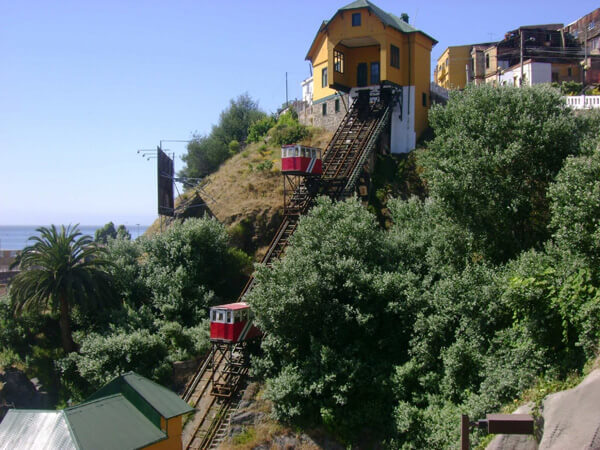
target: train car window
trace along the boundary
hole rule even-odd
[[[211,312],[212,314],[211,315],[212,319],[210,319],[214,322],[216,319],[216,312],[217,311],[213,310]]]
[[[224,315],[222,311],[219,311],[217,315],[217,319],[219,322],[223,322],[224,318]]]
[[[298,157],[300,155],[300,151],[298,146],[296,146],[295,149],[294,156]]]
[[[227,318],[226,322],[228,323],[232,323],[232,313],[231,311],[227,311]]]

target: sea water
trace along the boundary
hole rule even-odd
[[[28,242],[30,237],[39,235],[39,232],[35,231],[41,226],[30,225],[28,226],[10,225],[0,225],[0,250],[21,250],[32,242]],[[131,235],[132,239],[136,239],[137,237],[145,232],[148,226],[144,225],[134,225],[126,227]],[[96,230],[102,227],[104,225],[80,225],[79,228],[82,234],[91,236],[93,238]]]

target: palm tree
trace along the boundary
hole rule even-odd
[[[111,278],[107,270],[112,265],[106,258],[106,250],[95,243],[90,236],[84,235],[78,230],[78,225],[65,227],[61,226],[60,231],[53,225],[49,228],[43,227],[36,229],[41,235],[28,238],[34,243],[23,249],[13,266],[20,265],[21,271],[13,280],[9,291],[14,304],[15,314],[33,310],[44,311],[49,307],[54,314],[58,311],[62,345],[66,353],[77,350],[73,340],[70,321],[70,313],[74,305],[85,305],[89,307],[96,308],[113,300],[111,285]]]

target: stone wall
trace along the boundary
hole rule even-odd
[[[338,127],[345,115],[349,106],[349,98],[347,94],[333,97],[321,102],[315,103],[311,105],[305,104],[298,111],[298,116],[300,123],[309,126],[319,127],[331,131],[335,131]],[[336,100],[337,100],[339,109],[336,113]],[[325,114],[322,106],[325,105]]]

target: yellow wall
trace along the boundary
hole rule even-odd
[[[484,51],[484,63],[486,83],[496,83],[497,65],[497,46],[492,46]],[[489,59],[489,67],[485,64],[488,57]]]
[[[410,37],[411,43],[415,40],[415,44],[412,48],[411,57],[413,61],[411,65],[412,70],[411,81],[411,85],[415,85],[415,130],[417,139],[428,126],[428,112],[430,105],[430,75],[431,71],[430,64],[431,41],[423,36],[413,33]],[[422,102],[423,94],[425,94],[425,107]]]
[[[165,419],[161,417],[161,429],[167,433],[168,438],[164,440],[143,448],[149,450],[181,450],[182,446],[182,416],[177,416],[166,421]]]
[[[558,73],[558,82],[569,81],[574,81],[581,82],[581,77],[580,66],[576,63],[552,63],[552,73]],[[571,76],[569,76],[568,71],[569,68],[571,68]]]
[[[470,65],[471,55],[471,45],[460,46],[448,47],[440,57],[437,63],[436,83],[441,86],[447,89],[462,89],[467,85],[466,70],[466,64]]]
[[[367,84],[370,84],[371,70],[370,63],[380,61],[380,81],[388,81],[401,86],[415,86],[415,130],[418,137],[427,126],[427,115],[430,99],[430,55],[433,44],[432,40],[421,33],[411,33],[405,34],[389,26],[385,26],[376,15],[364,8],[355,10],[339,12],[319,34],[309,52],[308,59],[312,61],[314,82],[313,101],[316,102],[337,92],[331,88],[336,82],[350,88],[357,86],[357,65],[362,62],[367,63]],[[334,49],[344,52],[344,74],[334,73]],[[390,44],[399,48],[400,60],[399,69],[390,65]],[[345,47],[344,41],[368,37],[362,47]],[[352,13],[361,12],[361,26],[352,27]],[[322,88],[322,70],[327,66],[329,86]],[[426,106],[422,105],[422,93],[426,94]]]

